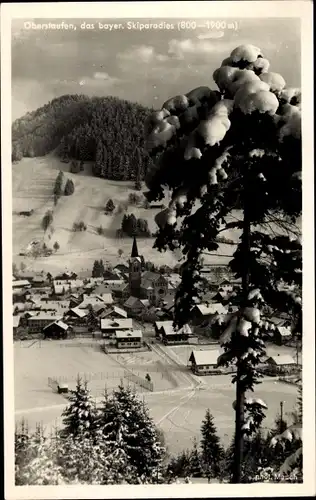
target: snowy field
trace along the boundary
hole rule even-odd
[[[234,416],[232,404],[235,399],[235,387],[231,383],[231,376],[202,377],[208,379],[207,390],[193,390],[171,395],[161,395],[158,399],[152,394],[145,397],[149,405],[153,417],[165,434],[166,443],[172,453],[177,453],[186,448],[190,447],[194,438],[200,439],[200,427],[207,408],[211,411],[221,439],[224,445],[228,446],[233,436]],[[284,401],[284,416],[293,410],[296,401],[297,387],[274,381],[265,381],[255,388],[255,395],[264,400],[268,406],[263,426],[268,428],[272,426],[276,415],[280,410],[280,401]]]
[[[47,385],[47,378],[57,376],[70,380],[69,387],[73,387],[78,373],[87,377],[93,395],[99,400],[105,385],[110,390],[123,380],[125,369],[129,369],[143,377],[149,373],[154,385],[154,392],[150,393],[137,388],[141,396],[148,404],[150,412],[156,423],[164,432],[167,446],[173,454],[191,446],[194,437],[199,438],[199,430],[207,408],[209,408],[214,417],[221,438],[226,446],[232,438],[234,419],[232,403],[235,398],[235,388],[231,383],[231,375],[201,377],[206,386],[204,390],[197,389],[190,371],[184,366],[172,361],[165,353],[172,351],[186,360],[186,347],[174,347],[146,353],[121,354],[112,358],[99,351],[98,346],[92,347],[90,342],[76,341],[54,342],[50,341],[15,343],[14,347],[15,365],[15,397],[16,421],[26,418],[30,428],[34,428],[37,422],[41,422],[48,430],[54,425],[60,425],[61,421],[60,417],[67,401],[60,395],[54,393]],[[280,401],[284,401],[284,412],[290,412],[295,405],[297,390],[295,386],[284,384],[274,381],[265,381],[257,387],[256,394],[268,404],[267,417],[263,424],[268,427],[271,425],[280,407]]]
[[[161,391],[176,388],[181,385],[181,378],[169,371],[170,365],[155,352],[148,352],[107,355],[101,351],[99,342],[88,339],[76,339],[61,341],[23,341],[14,343],[15,405],[17,411],[56,404],[64,402],[62,397],[51,390],[48,384],[48,377],[67,383],[70,389],[74,388],[77,375],[88,380],[92,395],[100,398],[106,386],[109,390],[117,386],[124,378],[124,372],[130,371],[142,378],[149,374],[154,385],[154,391]],[[144,392],[141,387],[137,387],[138,392]],[[177,366],[173,371],[177,372]]]
[[[24,158],[17,164],[12,164],[13,224],[13,260],[18,265],[23,261],[30,270],[55,273],[70,270],[77,272],[91,270],[94,260],[101,258],[115,266],[118,262],[118,249],[123,250],[122,262],[130,255],[132,242],[131,238],[116,239],[116,230],[120,228],[124,213],[115,212],[112,216],[105,215],[104,211],[107,201],[111,198],[116,206],[127,206],[127,213],[134,213],[136,217],[147,219],[151,231],[158,230],[153,218],[161,209],[148,209],[127,205],[128,197],[134,190],[134,182],[112,181],[94,177],[91,172],[91,165],[85,164],[85,171],[75,175],[69,172],[70,165],[60,162],[59,159],[50,154],[40,158]],[[158,265],[167,265],[174,266],[183,255],[170,252],[161,253],[153,248],[154,238],[139,238],[138,245],[140,253],[148,260]],[[39,257],[35,260],[18,254],[34,240],[44,241],[49,248],[57,240],[61,248],[50,257]],[[60,170],[65,172],[65,177],[74,181],[75,191],[73,195],[62,197],[54,207],[53,192],[55,180]],[[225,265],[233,250],[233,246],[222,244],[216,256],[206,256],[205,262]],[[41,226],[41,221],[47,210],[53,210],[53,235],[48,232],[44,236]],[[87,224],[87,230],[83,232],[72,232],[73,223],[81,220]],[[33,215],[29,217],[19,216],[19,211],[34,209]],[[96,229],[101,226],[105,231],[104,237],[98,234]],[[162,200],[166,205],[169,200]]]

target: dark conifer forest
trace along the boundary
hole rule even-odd
[[[14,122],[12,126],[12,161],[18,161],[24,157],[43,156],[53,151],[64,161],[68,162],[74,159],[82,162],[93,161],[93,175],[113,180],[132,180],[143,179],[151,160],[144,149],[143,130],[143,124],[150,110],[138,104],[112,97],[90,97],[83,95],[64,95],[51,101],[35,111],[28,113]]]

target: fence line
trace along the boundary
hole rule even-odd
[[[138,385],[143,388],[147,389],[149,391],[153,392],[153,383],[134,374],[132,372],[130,373],[126,371],[124,372],[124,376],[127,380],[132,382]]]
[[[52,382],[58,383],[77,382],[78,377],[88,382],[91,381],[101,380],[114,379],[122,379],[125,375],[121,372],[99,372],[97,373],[78,373],[77,375],[69,376],[64,376],[48,377],[48,383],[49,387]]]

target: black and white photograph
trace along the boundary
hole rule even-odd
[[[2,9],[2,83],[2,173],[4,360],[6,498],[164,498],[224,495],[245,497],[243,486],[251,488],[246,495],[315,494],[315,378],[313,161],[312,2],[230,2],[174,2],[46,4],[11,4]]]

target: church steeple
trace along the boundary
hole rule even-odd
[[[142,261],[138,253],[138,250],[136,238],[134,235],[133,243],[130,260],[129,261],[129,276],[130,294],[135,297],[139,297],[140,295],[141,280],[142,272]]]
[[[139,257],[137,244],[136,237],[137,236],[134,236],[132,249],[131,256],[132,258]]]

